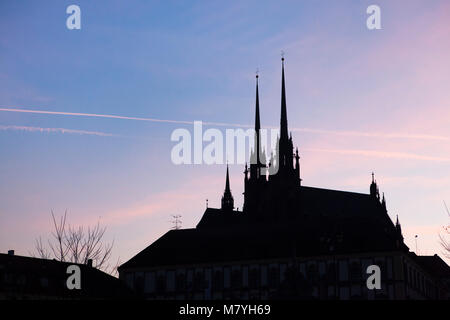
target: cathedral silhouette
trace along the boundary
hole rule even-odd
[[[152,299],[375,299],[444,299],[449,297],[448,282],[450,275],[449,266],[437,256],[418,256],[410,251],[404,242],[398,216],[395,223],[389,218],[384,195],[380,197],[379,189],[373,174],[368,194],[332,190],[302,186],[298,148],[294,151],[292,136],[288,129],[284,61],[282,57],[280,134],[277,143],[276,173],[267,175],[267,169],[275,164],[273,156],[267,164],[265,155],[261,148],[258,76],[256,76],[255,143],[251,155],[250,166],[245,165],[244,176],[244,206],[242,211],[234,210],[234,199],[231,191],[228,167],[226,173],[225,189],[221,201],[221,208],[207,208],[196,228],[169,231],[135,256],[119,267],[120,279],[145,298]],[[381,272],[381,289],[369,289],[367,285],[367,266],[377,265]]]

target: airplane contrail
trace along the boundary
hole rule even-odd
[[[135,117],[115,115],[105,114],[80,113],[40,110],[22,109],[8,108],[0,107],[0,111],[37,114],[61,115],[66,116],[88,117],[105,118],[114,119],[131,120],[140,121],[155,122],[164,123],[183,124],[187,124],[192,125],[195,121],[175,120],[153,118]],[[215,122],[201,122],[205,125],[227,126],[238,127],[253,127],[250,125],[238,124]]]
[[[450,137],[446,136],[423,134],[395,133],[366,132],[356,131],[344,131],[308,128],[291,128],[290,130],[294,132],[302,132],[320,134],[340,135],[344,136],[365,137],[393,139],[414,139],[427,140],[450,141]],[[14,108],[0,106],[0,111],[8,112],[55,115],[70,116],[103,118],[129,120],[162,123],[166,123],[192,125],[195,121],[176,120],[153,118],[137,117],[105,114],[83,113],[67,112]],[[244,124],[228,123],[203,121],[202,124],[209,126],[233,127],[248,128],[252,128],[254,125]],[[271,129],[278,129],[274,126],[264,126],[264,128]]]

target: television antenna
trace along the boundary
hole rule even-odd
[[[172,215],[170,216],[174,219],[170,221],[173,225],[172,230],[177,230],[181,229],[182,222],[180,218],[183,217],[180,215]]]

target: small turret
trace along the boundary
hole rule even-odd
[[[375,180],[373,171],[372,173],[372,182],[370,186],[370,195],[375,198],[378,198],[379,200],[379,194],[378,187]]]
[[[221,209],[225,211],[232,211],[234,208],[234,199],[231,193],[229,179],[229,169],[227,164],[226,180],[226,184],[225,188],[224,193],[221,200]]]

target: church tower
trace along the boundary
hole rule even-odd
[[[297,149],[295,156],[294,153],[292,134],[289,135],[288,128],[286,95],[285,78],[284,57],[282,57],[281,105],[280,130],[280,134],[277,147],[277,158],[276,165],[278,169],[276,174],[268,178],[271,180],[278,180],[285,186],[300,186],[300,169],[298,151]],[[295,157],[295,169],[294,166],[294,158]]]
[[[275,157],[272,152],[269,166],[272,166],[269,170],[270,174],[267,180],[266,173],[267,169],[264,151],[261,153],[261,136],[260,131],[261,127],[260,120],[258,74],[256,78],[255,128],[255,146],[251,153],[251,159],[249,169],[246,164],[244,175],[245,173],[244,212],[247,212],[257,220],[261,219],[272,218],[276,219],[289,216],[295,213],[299,207],[300,199],[300,167],[298,149],[294,152],[292,137],[288,132],[284,58],[283,56],[282,61],[281,94],[281,103],[280,132],[277,142]]]
[[[259,95],[259,84],[258,82],[259,76],[257,73],[256,78],[256,87],[255,110],[255,125],[254,129],[255,133],[254,142],[254,146],[251,152],[250,159],[250,169],[249,171],[246,163],[244,174],[245,172],[245,178],[244,185],[245,189],[244,196],[244,211],[256,214],[261,210],[267,181],[266,176],[266,168],[264,151],[261,148],[261,125],[260,118]],[[251,176],[248,176],[249,172]]]
[[[256,88],[255,111],[255,129],[254,147],[251,153],[250,160],[250,181],[266,181],[265,170],[265,157],[261,149],[261,128],[260,119],[259,96],[259,86],[258,82],[259,76],[257,73],[256,78]]]

